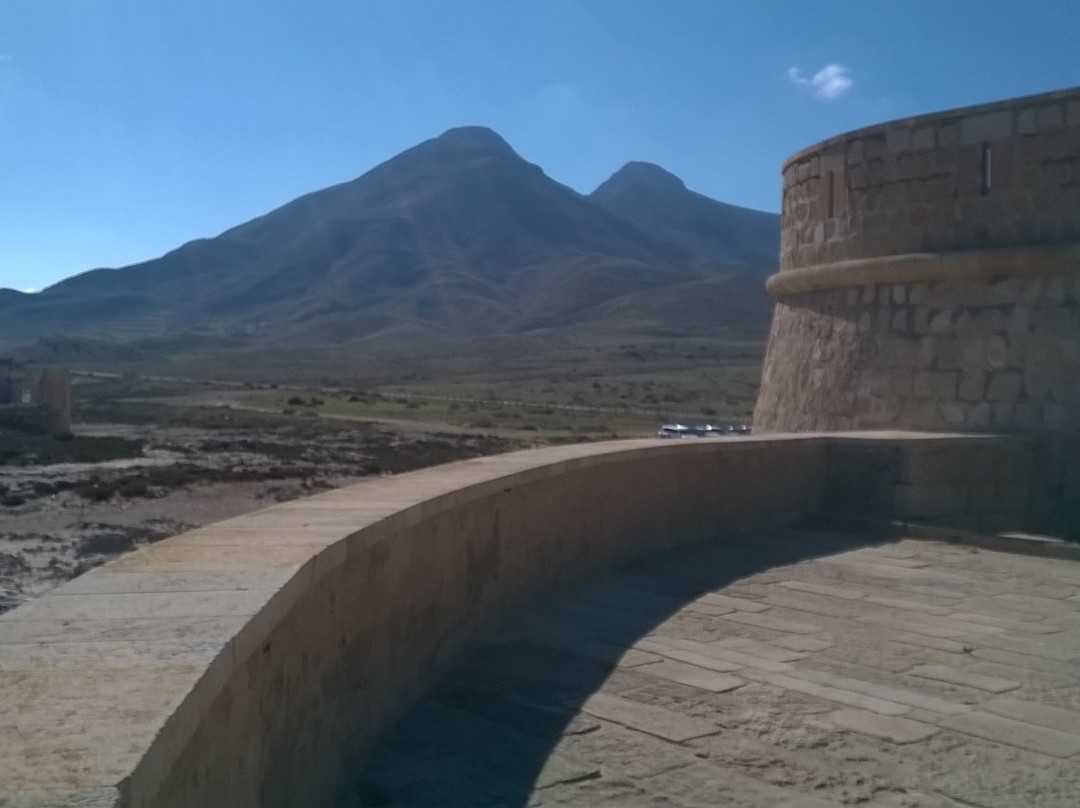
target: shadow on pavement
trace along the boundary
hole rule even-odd
[[[337,802],[336,808],[395,806],[527,806],[532,790],[550,780],[565,782],[598,775],[589,769],[553,771],[548,764],[552,751],[566,732],[587,731],[596,723],[578,714],[581,706],[616,669],[616,662],[625,650],[698,597],[768,569],[879,543],[870,536],[815,531],[781,530],[647,557],[587,581],[567,592],[540,602],[498,635],[469,653],[384,737],[370,755],[362,772]]]

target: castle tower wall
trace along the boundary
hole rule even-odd
[[[754,421],[757,432],[886,428],[1080,434],[1080,88],[886,123],[836,137],[794,155],[784,166],[780,270],[767,285],[777,302]]]

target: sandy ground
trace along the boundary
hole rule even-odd
[[[0,613],[119,554],[190,529],[318,491],[349,484],[365,476],[397,472],[516,447],[493,436],[405,431],[369,424],[344,424],[339,431],[326,425],[275,429],[202,429],[123,424],[77,424],[77,440],[67,446],[0,432]]]

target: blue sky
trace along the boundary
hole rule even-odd
[[[827,136],[883,120],[1080,84],[1080,4],[1074,0],[869,0],[838,2],[670,0],[0,0],[0,287],[36,290],[78,271],[151,259],[193,238],[212,236],[314,189],[354,178],[409,146],[461,124],[489,125],[554,179],[587,193],[629,159],[653,161],[682,177],[689,187],[723,201],[772,211],[779,206],[779,165],[787,155]]]

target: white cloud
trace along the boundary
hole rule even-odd
[[[810,89],[815,96],[827,100],[836,99],[843,95],[852,87],[854,82],[850,72],[847,68],[835,63],[831,63],[823,67],[812,76],[807,78],[798,67],[790,67],[787,71],[787,77],[795,84]]]

